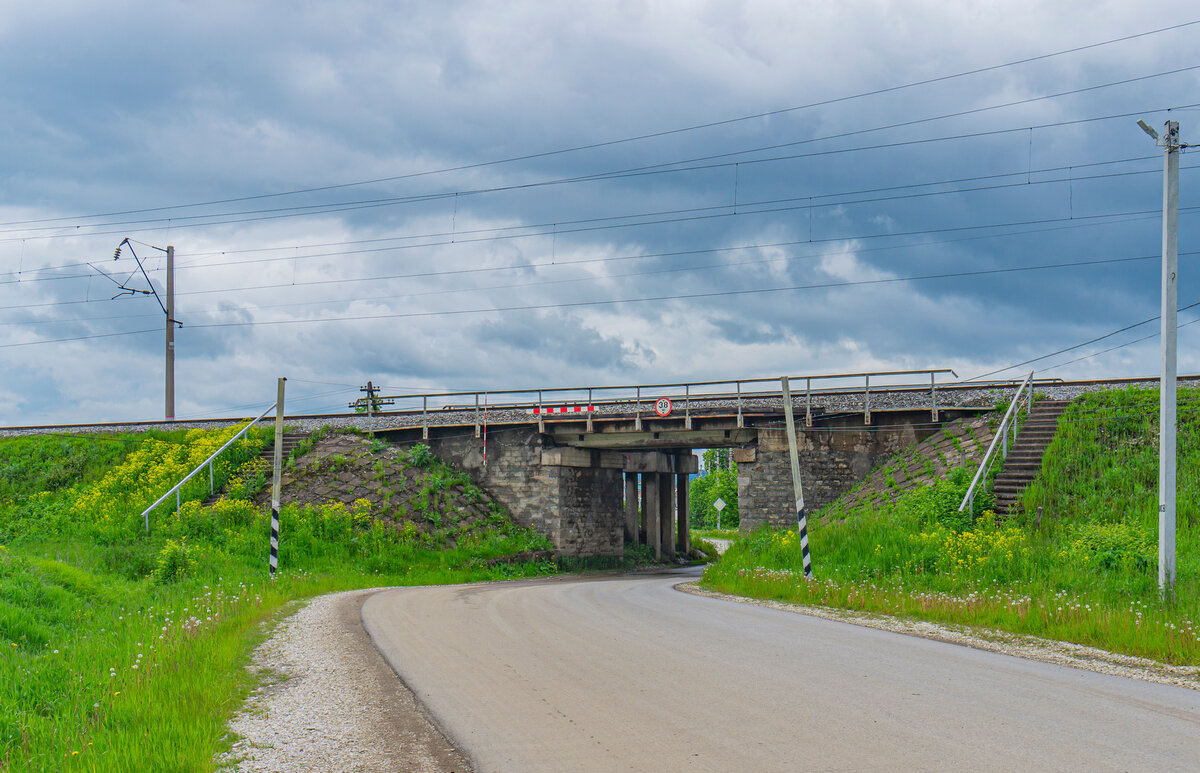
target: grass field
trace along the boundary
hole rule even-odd
[[[1025,493],[1026,515],[998,525],[991,511],[969,519],[956,511],[973,471],[964,469],[935,485],[910,492],[892,504],[867,504],[848,511],[836,503],[810,519],[810,537],[815,579],[804,581],[796,532],[763,530],[737,542],[703,577],[707,587],[736,594],[908,616],[948,623],[974,625],[1068,641],[1177,664],[1200,664],[1200,420],[1200,390],[1180,390],[1177,582],[1174,595],[1163,599],[1157,586],[1157,391],[1131,389],[1086,396],[1071,405],[1046,456],[1042,472]],[[1040,526],[1033,525],[1037,506],[1044,508]]]
[[[218,488],[228,482],[234,497],[202,505],[209,492],[207,475],[186,489],[178,515],[172,501],[153,512],[151,536],[145,536],[139,512],[233,434],[226,431],[91,437],[45,436],[0,440],[0,771],[163,771],[212,769],[214,754],[227,746],[226,724],[252,686],[244,667],[266,624],[292,608],[296,601],[323,592],[376,585],[434,584],[539,575],[558,571],[553,562],[495,563],[489,559],[551,547],[546,540],[501,518],[450,545],[437,542],[437,535],[373,516],[371,502],[284,508],[279,577],[267,579],[268,514],[249,500],[262,483],[239,476],[241,465],[257,453],[266,436],[253,434],[213,471]],[[442,488],[454,473],[418,451],[420,466],[431,490]]]

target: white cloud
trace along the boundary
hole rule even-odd
[[[0,84],[0,105],[12,119],[1,128],[0,273],[0,324],[0,345],[160,327],[162,311],[147,297],[107,300],[116,287],[81,262],[129,273],[131,263],[110,261],[116,243],[129,234],[161,290],[162,258],[148,243],[179,248],[179,414],[201,414],[269,399],[276,375],[294,376],[301,405],[337,408],[367,379],[423,388],[677,380],[949,365],[968,375],[1066,346],[1156,313],[1156,281],[1148,263],[766,293],[726,293],[1146,254],[1158,249],[1155,220],[1082,228],[1093,213],[1157,208],[1156,160],[1142,176],[948,196],[884,199],[913,183],[1155,154],[1127,119],[1021,133],[754,164],[719,166],[734,149],[787,144],[752,156],[804,154],[1172,105],[1200,81],[1193,74],[932,124],[858,135],[859,130],[1170,69],[1190,55],[1191,29],[925,87],[638,142],[358,186],[179,210],[112,215],[110,226],[77,228],[82,213],[120,212],[421,173],[814,102],[1076,46],[1189,18],[1192,9],[1177,1],[1150,17],[1129,4],[858,2],[836,4],[677,2],[346,4],[294,7],[281,4],[15,3],[0,20],[0,63],[23,76]],[[155,333],[0,349],[4,378],[0,422],[155,416],[161,410],[162,340]],[[703,170],[385,204],[382,199],[511,186],[710,156]],[[1153,341],[1054,371],[1090,375],[1154,371]],[[453,312],[673,295],[705,297],[462,315]],[[357,207],[305,218],[268,210],[334,203]],[[1066,217],[1076,220],[1025,226],[985,231],[980,224]],[[619,228],[618,215],[679,211],[640,219],[667,222]],[[240,221],[197,228],[188,216],[215,213]],[[92,275],[35,282],[35,267]],[[810,213],[807,196],[856,191]],[[1181,333],[1181,369],[1200,367],[1187,340]],[[202,327],[220,321],[286,324]],[[730,216],[736,178],[739,216]],[[1183,300],[1196,289],[1184,273]]]

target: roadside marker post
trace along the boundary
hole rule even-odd
[[[717,512],[717,530],[720,530],[721,526],[721,514],[726,504],[723,499],[718,497],[713,504]]]
[[[285,377],[279,377],[277,387],[277,394],[273,467],[271,528],[270,539],[269,570],[270,578],[274,580],[278,567],[279,527],[279,517],[281,493],[281,479],[284,424],[284,415]]]
[[[812,578],[811,559],[808,542],[807,525],[799,461],[792,402],[789,386],[788,377],[781,377],[782,394],[784,409],[795,500],[796,514],[800,537],[804,575],[806,580]]]

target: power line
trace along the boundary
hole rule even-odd
[[[1043,372],[1072,364],[1139,343],[1159,337],[1162,332],[1157,332],[1096,352],[1065,362],[1052,365],[1042,369]],[[1178,330],[1196,323],[1200,321],[1199,317],[1188,322],[1177,325]]]
[[[1127,331],[1155,321],[1161,319],[1161,314],[1118,329],[1087,341],[1005,367],[962,380],[958,383],[967,383],[1010,370],[1090,345]],[[1200,305],[1200,300],[1185,307],[1180,307],[1177,311],[1185,311]]]
[[[1069,267],[1076,264],[1067,263],[1018,268],[989,269],[965,272],[950,272],[917,276],[820,283],[770,288],[761,288],[621,299],[608,299],[550,304],[537,304],[485,309],[447,310],[291,320],[272,320],[214,323],[191,325],[193,329],[279,325],[404,318],[452,316],[474,314],[603,306],[608,305],[749,295],[762,295],[783,292],[816,289],[824,289],[959,277],[990,275],[1021,271]],[[154,331],[141,330],[119,333],[103,334],[0,345],[1,349],[39,344],[138,334]],[[1146,257],[1122,260],[1142,260]]]
[[[1161,212],[1156,209],[1071,217],[1049,218],[965,226],[948,227],[879,234],[844,235],[806,241],[786,242],[777,244],[817,244],[915,236],[1016,227],[1028,225],[1047,225],[1053,223],[1071,223],[1070,227],[1083,227],[1107,224],[1132,218],[1156,216]],[[177,295],[194,295],[284,288],[289,287],[376,281],[467,273],[492,269],[480,268],[476,269],[458,269],[441,272],[427,272],[318,280],[301,283],[284,283],[268,285],[233,287],[183,293]],[[40,303],[0,306],[0,310],[24,309],[112,301],[110,300],[93,300],[53,301]],[[576,262],[599,262],[621,259],[633,259],[640,256],[609,256],[611,257]],[[1199,206],[1180,208],[1181,214],[1189,214],[1200,210]],[[997,238],[1010,234],[990,234],[981,238]],[[745,249],[745,247],[718,248],[719,250]],[[547,264],[534,264],[528,267],[540,267]],[[687,251],[681,254],[689,254],[696,251]]]
[[[438,317],[617,305],[627,303],[640,303],[766,294],[817,289],[827,289],[962,277],[992,275],[1031,270],[1042,270],[1088,264],[1059,263],[1027,267],[990,269],[962,272],[948,272],[915,276],[818,283],[780,287],[716,291],[634,298],[581,301],[547,304],[537,304],[481,309],[445,310],[284,320],[271,320],[211,323],[190,325],[190,329],[266,326],[388,319]],[[156,332],[157,329],[90,335],[5,344],[0,344],[0,348],[10,348]],[[1146,260],[1157,256],[1145,256],[1104,262]]]
[[[548,185],[618,179],[624,177],[690,171],[703,167],[664,168],[690,163],[712,160],[768,150],[911,126],[1036,102],[1200,69],[1200,64],[1174,70],[988,106],[826,136],[754,148],[550,181],[512,185],[466,192],[448,192],[357,203],[291,206],[258,211],[266,214],[248,217],[231,217],[240,214],[254,215],[256,211],[173,217],[166,226],[141,228],[142,231],[157,231],[172,228],[192,228],[244,223],[393,206],[413,200],[420,201],[484,192],[495,192]],[[1038,126],[979,132],[934,139],[915,140],[772,158],[743,160],[735,163],[759,163],[843,152],[852,152],[1014,132],[1143,114],[1162,110],[1150,109],[1096,119],[1081,119]],[[2,229],[0,233],[22,232],[22,237],[9,237],[1,240],[60,238],[66,234],[29,235],[29,231],[62,230],[61,225],[27,229]],[[147,220],[98,223],[75,227],[100,228],[115,225],[137,225],[146,223],[163,222],[163,217]],[[114,234],[122,231],[90,231],[86,234],[72,233],[71,236]],[[208,222],[183,223],[179,221],[204,219]],[[1167,110],[1200,105],[1196,104],[1163,109]],[[728,166],[735,162],[728,162],[717,166]]]
[[[489,292],[506,289],[541,287],[564,284],[602,281],[620,278],[627,278],[765,264],[818,259],[841,254],[829,252],[693,266],[678,267],[565,279],[518,283],[469,288],[457,288],[407,293],[399,295],[377,296],[367,298],[329,299],[251,307],[221,308],[206,310],[190,310],[188,316],[250,311],[301,306],[316,306],[334,303],[405,299],[472,292]],[[1031,266],[990,269],[994,273],[1016,272],[1041,269],[1113,264],[1158,259],[1158,255],[1097,259]],[[73,319],[40,320],[4,323],[0,323],[0,327],[11,326],[27,326],[31,324],[64,324],[72,322],[117,319],[131,320],[140,317],[150,317],[156,315],[123,315],[110,317]],[[1180,253],[1185,256],[1198,255],[1200,251]],[[951,276],[964,276],[970,274],[956,273]]]
[[[801,195],[781,199],[752,202],[741,202],[741,207],[792,201],[814,202],[814,206],[837,206],[871,201],[844,201],[822,204],[820,200],[840,197],[956,184],[1025,176],[1027,181],[1018,185],[989,186],[924,193],[923,195],[945,195],[1035,184],[1049,184],[1107,178],[1113,174],[1122,175],[1155,173],[1158,169],[1033,181],[1028,179],[1030,175],[1038,175],[1157,159],[1157,156],[1140,156],[1111,160],[973,176],[825,193]],[[211,253],[176,253],[181,256],[194,257],[212,255],[226,255],[253,252],[267,252],[385,241],[446,236],[446,231],[428,234],[320,244],[222,251]],[[291,260],[305,260],[322,257],[347,255],[406,248],[402,246],[363,250],[314,253],[218,263],[206,263],[180,266],[179,270]],[[8,284],[38,281],[52,281],[93,276],[88,273],[49,277],[21,278],[17,280],[2,280],[0,284]],[[646,217],[651,215],[728,208],[733,205],[721,205],[717,207],[696,208],[653,212],[633,213],[616,217],[625,218]],[[67,268],[90,266],[90,262],[82,261],[74,263],[23,270],[43,272]],[[577,220],[568,222],[532,224],[513,228],[528,229],[596,221],[604,218],[589,220]],[[500,229],[477,229],[452,233],[462,235],[493,232]],[[16,274],[16,272],[0,272],[0,276]],[[883,200],[895,200],[902,197],[894,196]]]
[[[664,215],[687,215],[706,212],[718,217],[741,217],[785,211],[808,210],[971,193],[1153,174],[1160,174],[1160,170],[1153,169],[1034,181],[1022,181],[941,191],[929,191],[870,198],[835,201],[826,203],[813,200],[851,194],[827,194],[741,202],[735,207],[729,204],[579,219],[562,222],[455,232],[460,236],[465,234],[492,233],[497,231],[554,227],[553,231],[501,235],[474,239],[457,238],[445,241],[393,246],[364,252],[379,252],[518,238],[532,238],[591,230],[666,224],[697,219],[692,217],[665,218]],[[360,250],[290,256],[279,256],[250,260],[186,265],[183,270],[315,259],[322,257],[336,257],[359,253]],[[659,218],[645,223],[637,222],[594,228],[561,228],[565,225],[578,225],[647,217]],[[403,237],[412,239],[425,238],[432,239],[449,235],[443,232]],[[792,207],[773,207],[769,209],[747,209],[791,202],[806,202]],[[807,239],[806,243],[840,240],[846,237],[834,237],[827,239]],[[989,176],[995,178],[1016,176],[1025,173],[1006,173]],[[560,265],[568,262],[556,261],[548,265]],[[1200,165],[1182,167],[1188,171]],[[922,185],[935,185],[940,183],[927,183]]]
[[[310,187],[280,192],[222,199],[187,204],[128,210],[90,215],[13,222],[0,225],[86,219],[214,205],[317,192],[389,182],[474,169],[635,142],[717,127],[851,101],[938,83],[1058,57],[1185,28],[1200,24],[1200,20],[1193,20],[1071,48],[960,72],[779,109],[672,129],[645,133],[622,138],[468,164],[352,182]]]
[[[667,215],[685,215],[708,212],[736,216],[747,216],[769,212],[814,209],[873,203],[1065,183],[1070,183],[1159,173],[1158,168],[1039,180],[1028,180],[939,191],[924,191],[869,198],[824,202],[820,200],[867,193],[892,191],[1029,175],[1027,171],[1000,173],[947,180],[825,194],[798,195],[781,198],[738,202],[736,212],[733,203],[708,206],[643,212],[503,227],[417,234],[393,239],[430,239],[452,237],[450,241],[426,242],[410,245],[393,245],[385,248],[262,258],[251,260],[186,265],[183,270],[272,262],[304,260],[369,252],[378,252],[513,238],[532,238],[576,232],[568,226],[652,217],[660,218],[651,224],[681,222],[689,218],[662,218]],[[1031,174],[1041,174],[1083,167],[1109,165],[1127,162],[1127,160],[1083,164],[1076,167],[1059,167],[1035,170]],[[527,231],[531,229],[554,229],[536,231],[531,233],[505,234],[479,239],[460,238],[480,234],[495,234],[502,231]],[[766,210],[748,208],[797,202],[805,202],[794,207]],[[1198,165],[1182,167],[1191,170]],[[635,227],[641,223],[626,224]]]

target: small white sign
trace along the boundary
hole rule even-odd
[[[720,512],[726,505],[723,499],[717,498],[714,503],[714,507]]]

